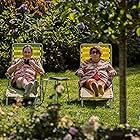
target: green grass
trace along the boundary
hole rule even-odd
[[[59,101],[61,105],[60,116],[62,116],[67,115],[71,117],[73,121],[77,123],[82,125],[92,116],[99,116],[100,120],[104,125],[108,127],[113,126],[111,127],[118,125],[119,123],[119,77],[117,76],[115,77],[113,82],[114,84],[114,96],[113,109],[107,108],[106,108],[101,104],[103,103],[96,103],[92,101],[87,101],[84,103],[84,107],[81,107],[80,103],[78,100],[78,79],[79,78],[74,75],[74,71],[67,71],[64,73],[48,73],[45,78],[52,76],[66,76],[70,78],[69,82],[68,80],[69,88],[70,100],[70,104],[67,104],[67,95],[65,91],[59,100]],[[138,124],[138,119],[140,115],[140,108],[139,110],[140,104],[140,94],[139,96],[140,88],[140,78],[139,67],[135,67],[137,68],[129,68],[127,71],[127,123],[128,123],[132,126],[136,127],[140,124]],[[39,115],[40,113],[45,112],[46,108],[49,103],[54,102],[54,100],[53,99],[49,99],[49,96],[54,93],[53,84],[54,86],[54,81],[50,81],[47,86],[47,89],[45,95],[45,99],[42,105],[38,107],[37,107],[33,110],[29,107],[22,107],[16,108],[16,109],[11,106],[8,106],[4,105],[1,101],[1,106],[3,110],[6,114],[14,113],[13,117],[18,118],[18,121],[26,120],[27,116],[31,115],[32,110],[33,112]],[[7,79],[0,79],[0,95],[1,99],[2,99],[5,93],[7,84]],[[3,123],[13,123],[7,116],[4,120],[3,118]],[[63,81],[62,84],[66,84]]]

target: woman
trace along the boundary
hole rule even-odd
[[[112,79],[114,75],[115,77],[116,72],[114,68],[112,67],[110,63],[105,61],[101,59],[101,54],[102,54],[100,46],[94,46],[94,47],[90,49],[90,54],[91,58],[90,59],[85,61],[79,65],[81,66],[79,68],[76,72],[76,76],[77,74],[80,78],[79,84],[80,82],[80,87],[85,87],[90,90],[94,92],[92,93],[96,95],[95,96],[103,95],[105,90],[109,87],[110,87],[112,83]]]
[[[22,58],[19,58],[14,61],[12,65],[8,68],[7,72],[10,76],[13,72],[14,74],[14,76],[12,80],[12,86],[17,88],[20,89],[25,89],[25,96],[29,96],[30,93],[35,94],[37,93],[37,81],[35,81],[35,79],[38,72],[41,76],[42,75],[45,73],[43,68],[40,62],[33,59],[32,56],[33,50],[31,45],[25,45],[23,48],[22,52],[23,56]]]

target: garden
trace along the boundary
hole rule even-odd
[[[80,1],[76,0],[66,1],[51,1],[39,0],[32,2],[27,0],[23,1],[13,1],[9,0],[0,2],[0,33],[1,37],[0,48],[0,127],[0,139],[20,139],[63,140],[103,140],[101,139],[108,140],[140,140],[140,122],[139,105],[140,107],[139,96],[140,85],[139,62],[140,45],[139,43],[140,29],[138,17],[138,11],[140,7],[140,3],[136,1],[112,1]],[[49,77],[67,77],[71,78],[68,82],[69,102],[64,80],[61,82],[64,87],[64,91],[58,98],[58,103],[55,99],[55,95],[54,82],[50,82],[43,87],[47,89],[44,92],[44,98],[42,102],[35,105],[24,106],[21,102],[17,102],[10,105],[5,105],[4,96],[7,88],[8,80],[5,76],[5,73],[11,62],[12,43],[42,43],[44,52],[43,65],[46,73],[43,81]],[[112,109],[106,106],[106,102],[96,101],[84,101],[84,106],[82,107],[78,98],[79,92],[78,84],[79,78],[74,74],[80,63],[79,57],[80,57],[79,51],[81,43],[92,43],[107,42],[112,44],[112,55],[113,65],[117,73],[113,81],[114,97]],[[125,7],[129,10],[125,11]]]

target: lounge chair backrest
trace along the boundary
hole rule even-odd
[[[43,51],[43,48],[41,43],[14,43],[12,47],[12,61],[17,58],[21,58],[22,56],[22,52],[23,46],[29,44],[27,45],[31,45],[33,50],[33,55],[31,56],[35,59],[40,59],[38,60],[42,61],[43,53],[42,55]]]
[[[99,44],[95,43],[97,44],[93,43],[94,44],[88,43],[83,43],[82,45],[81,43],[80,50],[80,62],[82,62],[90,58],[90,53],[89,53],[91,48],[95,46],[99,45]],[[100,44],[101,48],[102,48],[102,53],[101,58],[111,63],[112,63],[112,48],[111,44]]]
[[[32,47],[33,52],[32,57],[33,58],[39,60],[40,60],[41,64],[43,64],[43,47],[41,43],[14,43],[12,46],[12,63],[16,58],[20,58],[24,55],[22,55],[23,46],[28,44],[29,45],[33,46]],[[39,80],[37,81],[40,81],[40,77],[41,78],[39,74],[38,73],[36,78]]]

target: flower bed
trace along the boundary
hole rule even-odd
[[[15,127],[16,129],[7,128],[7,130],[1,123],[0,128],[0,138],[5,139],[19,140],[28,139],[45,140],[43,139],[50,140],[139,140],[140,138],[140,129],[138,128],[134,128],[127,124],[116,126],[118,127],[112,128],[107,128],[101,123],[100,122],[98,117],[94,116],[91,117],[88,122],[87,122],[81,126],[73,122],[72,119],[67,116],[62,117],[61,118],[59,114],[60,106],[59,104],[52,104],[47,107],[47,111],[38,116],[33,114],[34,115],[31,115],[28,121],[28,124],[23,122],[22,124],[15,123]],[[0,115],[4,115],[4,112],[3,114]]]

